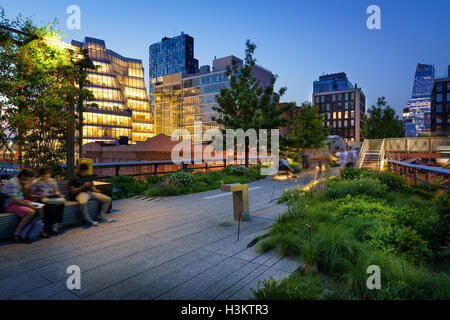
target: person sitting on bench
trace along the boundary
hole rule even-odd
[[[101,209],[99,215],[97,219],[100,222],[112,222],[112,220],[106,219],[104,216],[109,209],[111,204],[112,199],[109,197],[103,194],[95,187],[91,177],[89,175],[89,168],[87,164],[81,164],[79,167],[78,174],[70,181],[69,186],[71,196],[73,201],[77,201],[79,203],[80,209],[87,224],[94,226],[98,226],[98,222],[93,220],[90,216],[88,210],[88,203],[90,199],[97,199],[101,205]]]

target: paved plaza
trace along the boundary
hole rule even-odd
[[[251,220],[241,223],[240,241],[237,241],[237,222],[233,221],[232,194],[217,190],[191,195],[163,198],[118,200],[113,203],[114,211],[108,215],[115,223],[91,227],[78,226],[64,230],[64,234],[27,245],[8,242],[0,243],[0,299],[199,299],[248,299],[251,295],[251,288],[256,289],[260,281],[271,278],[280,279],[299,268],[299,259],[279,257],[276,252],[258,253],[255,246],[247,247],[255,237],[267,233],[277,216],[286,209],[285,204],[277,204],[276,198],[280,197],[284,189],[309,182],[311,178],[307,175],[299,180],[277,181],[267,179],[249,183],[249,192]],[[67,290],[67,267],[75,264],[81,268],[81,290]]]

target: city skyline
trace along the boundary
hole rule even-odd
[[[61,30],[67,35],[63,40],[67,43],[89,36],[105,40],[110,48],[124,55],[145,61],[149,59],[148,48],[152,44],[160,41],[162,37],[175,37],[183,31],[195,38],[195,53],[200,65],[210,64],[214,56],[221,57],[231,55],[244,57],[245,39],[249,39],[257,45],[256,56],[259,65],[263,65],[279,76],[276,87],[287,86],[288,90],[283,100],[297,102],[310,101],[313,90],[311,83],[322,74],[346,72],[350,79],[358,79],[357,85],[363,89],[367,97],[367,108],[376,103],[378,97],[383,95],[399,115],[410,98],[416,63],[435,64],[437,78],[445,75],[447,71],[449,46],[435,29],[448,29],[450,23],[446,16],[450,5],[447,1],[439,0],[424,4],[418,1],[378,1],[340,2],[326,1],[326,6],[316,4],[311,1],[283,1],[275,6],[267,1],[247,1],[237,10],[228,4],[199,1],[190,6],[182,3],[173,4],[151,3],[132,1],[128,7],[107,6],[105,1],[88,2],[80,0],[76,3],[81,9],[81,30],[68,30],[65,23],[69,15],[65,12],[71,1],[31,1],[25,6],[12,1],[7,1],[1,4],[9,18],[22,14],[30,17],[39,25],[50,22],[55,18],[59,21]],[[369,30],[366,26],[366,9],[372,3],[381,7],[381,30]],[[148,66],[144,62],[145,78],[147,83],[149,76]],[[132,24],[117,23],[117,21],[133,21]],[[415,45],[425,41],[428,45]]]

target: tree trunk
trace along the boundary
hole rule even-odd
[[[74,122],[75,118],[74,111],[74,100],[72,96],[69,99],[69,103],[68,107],[69,117],[67,132],[66,147],[66,179],[69,180],[74,176],[75,172],[75,168],[74,164],[75,160],[74,157],[75,137],[75,129]]]

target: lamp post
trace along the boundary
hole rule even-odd
[[[75,173],[75,128],[74,124],[75,118],[75,102],[72,92],[68,98],[69,105],[68,103],[69,120],[66,138],[66,179],[71,179]],[[19,42],[13,39],[19,46],[25,45],[34,40],[42,41],[50,45],[68,50],[73,53],[73,62],[83,58],[83,55],[79,48],[62,42],[57,40],[38,36],[34,34],[11,28],[6,26],[0,25],[0,29],[4,29],[4,30],[29,37],[29,38],[22,42]],[[19,163],[20,165],[22,154],[22,149],[19,144]]]
[[[407,120],[410,114],[409,108],[404,108],[403,111],[403,116],[405,119],[405,138],[407,138],[408,137],[407,132]]]

